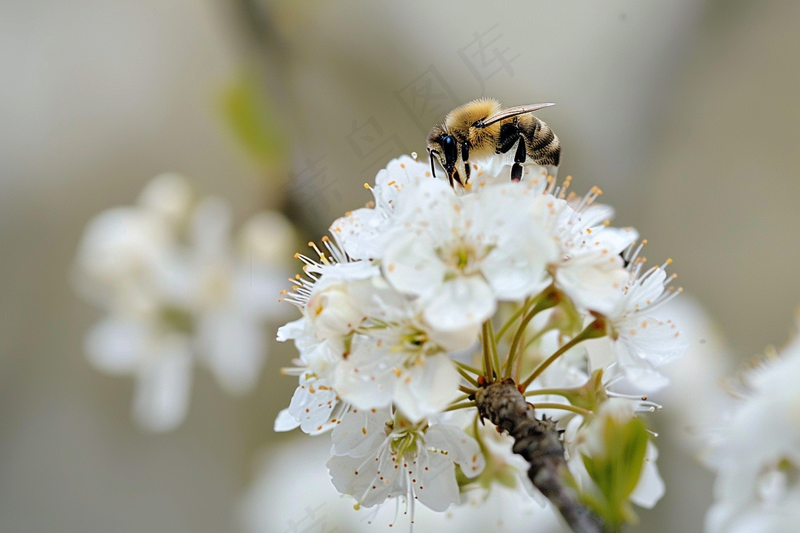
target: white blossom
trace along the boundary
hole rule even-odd
[[[556,250],[552,240],[548,239],[540,220],[527,216],[528,188],[519,184],[512,183],[482,188],[479,194],[457,196],[444,181],[428,180],[398,199],[395,215],[402,219],[403,225],[386,249],[382,262],[382,269],[388,281],[400,291],[421,299],[425,306],[424,318],[438,329],[453,330],[479,325],[494,314],[498,300],[518,301],[543,289],[549,281],[544,267],[555,258]]]
[[[475,477],[483,469],[484,461],[477,442],[456,427],[439,424],[429,426],[427,422],[414,424],[399,417],[393,417],[388,409],[380,410],[355,410],[347,414],[333,432],[334,454],[328,462],[333,483],[341,493],[353,495],[359,506],[372,507],[384,502],[388,498],[402,496],[412,503],[416,499],[432,510],[445,511],[451,504],[460,502],[460,495],[455,476],[455,464],[459,465],[466,477]]]
[[[600,190],[594,189],[582,199],[570,202],[562,198],[547,198],[546,203],[550,216],[549,229],[561,252],[553,266],[556,273],[556,285],[571,297],[575,304],[584,309],[604,313],[612,311],[617,296],[628,278],[620,253],[630,246],[639,236],[633,228],[614,228],[608,226],[608,222],[613,216],[613,209],[608,206],[594,203]]]
[[[742,374],[739,389],[740,399],[725,424],[711,435],[711,451],[707,459],[717,472],[715,487],[715,502],[707,515],[706,530],[710,533],[737,531],[781,532],[794,530],[800,515],[800,409],[800,396],[797,391],[797,381],[800,376],[800,345],[796,339],[777,355],[758,362],[756,366]]]
[[[96,216],[87,227],[80,244],[73,274],[78,292],[109,314],[86,335],[86,350],[89,358],[100,370],[135,376],[133,418],[146,429],[161,431],[172,429],[183,420],[188,407],[193,365],[199,363],[208,368],[226,390],[237,395],[249,391],[256,382],[266,356],[267,344],[265,320],[286,315],[276,299],[285,275],[283,259],[252,253],[255,235],[273,233],[278,241],[291,241],[291,227],[276,214],[255,218],[248,223],[249,232],[241,236],[238,247],[232,243],[229,207],[219,198],[196,199],[185,179],[173,174],[158,176],[144,190],[136,206],[113,208]]]
[[[350,258],[358,260],[380,259],[387,244],[386,234],[398,224],[398,219],[394,217],[394,213],[397,199],[406,188],[412,189],[424,180],[431,180],[431,175],[428,166],[408,156],[402,156],[389,162],[386,168],[378,172],[374,187],[369,187],[374,197],[374,207],[357,209],[336,220],[331,226],[331,233]]]
[[[393,403],[413,422],[417,422],[427,416],[441,412],[457,397],[460,379],[453,363],[444,353],[428,356],[409,350],[396,350],[397,345],[392,345],[380,338],[375,339],[362,335],[354,335],[351,352],[347,359],[337,367],[335,388],[344,399],[362,409],[387,407]]]
[[[298,427],[308,434],[317,434],[331,429],[336,423],[335,413],[346,410],[346,406],[341,404],[338,395],[333,387],[333,375],[337,365],[343,360],[346,349],[344,339],[321,339],[315,336],[308,320],[305,317],[279,328],[278,333],[278,341],[294,340],[300,354],[298,365],[292,372],[299,375],[299,384],[293,396],[289,407],[281,411],[274,425],[275,431],[289,431]]]
[[[662,265],[653,267],[642,273],[642,263],[633,259],[629,265],[629,276],[613,308],[607,315],[609,323],[611,350],[619,370],[631,384],[641,390],[655,391],[666,386],[670,381],[656,369],[682,356],[688,345],[674,321],[669,318],[655,318],[651,313],[680,292],[668,290],[667,285],[675,278],[666,274],[665,268],[669,261]]]

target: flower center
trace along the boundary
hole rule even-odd
[[[800,470],[789,458],[782,458],[774,464],[766,466],[757,478],[756,489],[757,496],[763,503],[776,505],[782,502],[788,491],[797,487],[800,480]]]
[[[191,334],[194,330],[194,320],[191,314],[184,309],[169,305],[165,305],[159,309],[159,313],[162,323],[166,324],[171,329],[183,333]]]
[[[439,250],[439,254],[450,270],[450,276],[459,275],[469,275],[478,272],[480,262],[491,250],[493,246],[484,246],[463,240],[460,240],[451,246]]]
[[[428,425],[423,422],[414,424],[407,420],[398,412],[394,421],[386,423],[386,430],[387,434],[391,440],[390,446],[391,451],[396,454],[398,462],[404,457],[413,458],[417,455],[423,441],[423,425]]]

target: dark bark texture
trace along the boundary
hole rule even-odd
[[[531,464],[528,475],[534,486],[558,509],[565,520],[575,533],[610,533],[596,514],[579,501],[577,494],[565,481],[570,475],[566,464],[564,446],[554,422],[550,420],[539,420],[535,418],[533,406],[528,403],[518,389],[513,380],[508,379],[495,382],[479,389],[474,396],[480,416],[491,421],[499,430],[507,432],[515,441],[513,452],[519,454]]]

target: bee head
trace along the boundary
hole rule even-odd
[[[444,169],[452,185],[454,180],[463,185],[456,167],[458,156],[458,142],[455,136],[451,135],[439,126],[435,126],[431,131],[428,137],[427,144],[431,162],[431,172],[435,178],[435,169],[434,158],[436,158]]]

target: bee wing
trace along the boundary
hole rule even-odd
[[[540,109],[556,105],[553,103],[543,103],[539,104],[535,104],[513,107],[502,110],[496,114],[492,115],[481,121],[482,128],[490,125],[505,119],[522,114],[531,113]]]

